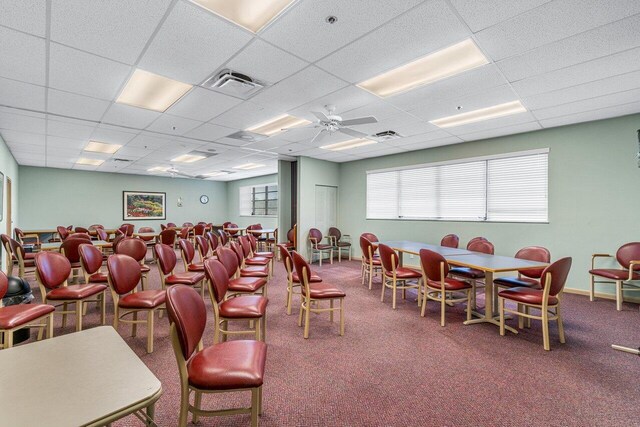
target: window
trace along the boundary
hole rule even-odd
[[[367,172],[367,219],[409,219],[512,222],[548,222],[548,149],[544,149],[498,156],[493,156]]]
[[[267,184],[256,186],[244,186],[239,188],[239,205],[240,215],[245,216],[277,216],[278,212],[278,193],[277,184]]]

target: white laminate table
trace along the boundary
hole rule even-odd
[[[49,243],[42,243],[40,247],[41,251],[57,251],[61,248],[62,242],[51,242]],[[110,244],[111,243],[106,241],[100,240],[93,240],[91,241],[87,240],[87,243],[90,243],[97,247],[101,248]]]
[[[145,420],[147,425],[153,425],[154,405],[162,393],[161,383],[111,326],[102,326],[0,351],[0,425],[13,427],[28,426],[66,427],[71,426],[103,426],[132,413]]]

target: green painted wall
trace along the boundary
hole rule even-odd
[[[82,171],[63,169],[30,167],[22,166],[19,171],[21,186],[19,201],[21,229],[54,228],[58,225],[88,226],[94,223],[101,223],[107,227],[118,226],[124,222],[122,208],[123,191],[147,191],[166,192],[167,216],[166,221],[129,221],[139,226],[151,226],[159,230],[160,223],[173,222],[180,225],[184,222],[196,222],[201,220],[209,222],[220,223],[227,217],[226,198],[226,183],[210,181]],[[209,203],[204,205],[198,200],[202,194],[209,196]],[[182,197],[183,203],[181,208],[177,206],[177,197]]]
[[[1,183],[2,187],[2,218],[0,221],[0,233],[9,233],[13,238],[13,228],[21,225],[18,221],[19,207],[19,169],[18,165],[1,136],[0,137],[0,172],[5,175]],[[8,204],[7,195],[7,179],[10,179],[12,183],[12,223],[8,228],[7,219],[7,208]],[[4,248],[0,249],[2,261],[1,262],[3,271],[6,271],[6,262]]]
[[[281,160],[278,163],[278,178],[279,200],[279,208],[278,229],[283,231],[278,236],[279,242],[286,242],[286,232],[292,227],[291,218],[291,186],[292,182],[291,178],[291,166],[292,162]]]
[[[241,227],[245,227],[249,225],[260,223],[263,228],[274,228],[278,227],[278,217],[256,216],[241,216],[239,213],[239,188],[243,186],[278,183],[278,174],[273,174],[253,178],[249,178],[227,182],[227,195],[226,199],[227,207],[227,219]]]
[[[640,200],[638,193],[640,174],[636,158],[638,150],[637,131],[640,127],[640,114],[544,130],[534,132],[448,146],[340,164],[339,195],[339,226],[343,232],[354,236],[355,253],[360,254],[357,238],[362,232],[374,232],[381,239],[406,239],[435,243],[448,233],[459,234],[463,246],[473,236],[485,236],[495,244],[497,254],[512,255],[521,247],[539,244],[550,249],[553,259],[568,256],[573,256],[573,268],[566,287],[587,290],[588,285],[591,254],[598,252],[614,253],[618,247],[627,242],[640,241]],[[549,224],[455,222],[443,221],[366,220],[366,171],[370,170],[526,150],[550,147],[549,160]],[[596,289],[609,293],[613,290],[607,286]]]
[[[298,251],[305,257],[309,256],[307,248],[308,236],[309,229],[316,227],[315,217],[316,213],[315,185],[337,186],[340,187],[340,181],[339,177],[340,169],[340,165],[332,162],[305,157],[299,157],[298,162],[298,234],[297,238],[298,242]],[[346,217],[356,212],[350,212],[347,209],[344,213]],[[352,205],[352,200],[347,200],[347,206]],[[338,188],[339,198],[342,190]],[[340,213],[340,199],[338,205],[338,210]]]

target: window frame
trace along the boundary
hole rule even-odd
[[[532,224],[550,224],[549,198],[549,148],[531,149],[529,150],[466,158],[460,158],[451,160],[410,165],[371,170],[366,170],[365,183],[365,219],[373,221],[419,221],[452,222],[489,223]],[[398,216],[393,218],[373,218],[369,216],[369,208],[368,203],[369,197],[368,180],[368,176],[372,174],[424,168],[449,165],[470,163],[480,161],[487,161],[499,159],[523,157],[541,154],[547,154],[547,217],[546,221],[504,220],[506,219],[496,220],[487,219],[489,202],[487,193],[485,193],[485,219],[461,219],[439,218],[428,218],[402,217]],[[488,175],[485,178],[485,188],[489,186]]]
[[[239,199],[239,209],[241,209],[242,201],[242,192],[243,188],[250,188],[250,198],[249,203],[251,207],[251,215],[244,214],[240,212],[240,217],[267,217],[271,218],[278,217],[278,213],[279,191],[277,183],[267,183],[263,184],[242,186],[238,189]],[[265,206],[265,214],[255,214],[256,210],[256,202],[264,202]],[[264,194],[264,199],[256,199],[256,194]],[[268,195],[276,193],[276,199],[270,199]],[[269,191],[269,187],[275,187],[276,191]],[[273,211],[275,209],[275,213],[269,213]]]

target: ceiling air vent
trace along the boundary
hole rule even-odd
[[[229,138],[247,142],[247,143],[260,141],[268,138],[268,136],[247,131],[238,131],[226,136]]]
[[[121,162],[125,163],[130,162],[133,160],[121,158],[113,158],[112,161],[115,162]]]
[[[378,138],[385,141],[395,139],[402,138],[402,135],[392,130],[386,130],[388,131],[384,131],[374,134],[373,137]]]
[[[256,80],[255,80],[248,76],[228,69],[226,69],[216,74],[205,82],[202,86],[227,95],[246,100],[251,97],[263,88],[264,88],[265,84]]]

